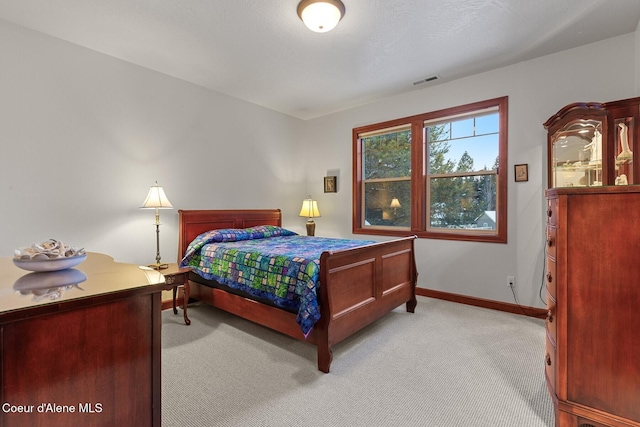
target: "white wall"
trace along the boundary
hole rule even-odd
[[[546,132],[542,124],[559,109],[567,104],[580,101],[610,101],[635,96],[635,34],[623,36],[463,79],[415,91],[307,122],[303,130],[309,144],[310,156],[316,160],[307,168],[309,181],[313,186],[323,217],[317,220],[317,233],[340,236],[351,235],[351,222],[352,128],[360,126],[501,96],[509,95],[508,206],[508,244],[479,243],[420,239],[416,242],[419,286],[459,294],[500,301],[514,302],[514,298],[506,284],[506,275],[515,275],[518,301],[522,305],[544,307],[543,301],[538,297],[544,269],[543,241],[545,228],[546,148]],[[339,193],[335,194],[320,194],[321,178],[331,169],[340,171]],[[513,182],[513,164],[529,163],[529,182],[520,183]]]
[[[177,209],[214,208],[283,208],[285,225],[303,232],[305,223],[297,215],[306,192],[301,164],[297,163],[301,149],[293,135],[301,121],[110,57],[48,36],[0,21],[0,199],[2,206],[0,217],[0,253],[9,257],[15,248],[50,238],[85,247],[89,251],[108,253],[119,261],[143,264],[155,262],[156,242],[153,211],[138,209],[156,179],[176,209],[161,211],[161,253],[164,261],[175,261],[177,257]]]
[[[639,22],[635,32],[635,51],[634,49],[635,57],[635,90],[636,96],[640,94],[640,22]]]
[[[352,173],[351,131],[354,127],[505,95],[509,95],[508,214],[508,245],[419,239],[416,244],[420,287],[513,303],[505,276],[515,274],[518,299],[522,305],[542,307],[538,294],[542,280],[544,261],[543,247],[546,176],[546,133],[541,124],[564,105],[578,101],[608,101],[631,97],[637,93],[637,34],[631,34],[467,78],[419,90],[306,122],[212,92],[205,89],[17,26],[0,22],[0,254],[10,256],[14,248],[52,237],[114,256],[119,261],[143,264],[155,261],[155,237],[152,212],[138,209],[153,181],[158,180],[176,209],[215,208],[283,208],[285,227],[304,234],[304,220],[296,216],[303,198],[310,193],[318,200],[322,217],[317,219],[317,235],[363,238],[351,234]],[[177,258],[177,210],[161,211],[162,260],[172,261]],[[529,163],[529,182],[513,183],[513,164]],[[323,194],[323,176],[337,174],[339,193]]]

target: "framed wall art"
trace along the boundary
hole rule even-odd
[[[528,164],[517,164],[514,166],[515,180],[517,182],[521,182],[528,181]]]
[[[327,193],[336,193],[337,191],[337,177],[335,176],[328,176],[324,177],[324,192]]]

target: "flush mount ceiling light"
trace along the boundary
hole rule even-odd
[[[327,32],[333,29],[343,17],[345,13],[345,7],[341,0],[302,0],[297,7],[297,12],[300,18],[309,29],[315,32]]]

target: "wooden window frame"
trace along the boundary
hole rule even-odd
[[[357,234],[392,236],[416,235],[421,238],[501,243],[507,243],[507,223],[508,151],[508,96],[496,98],[422,114],[354,128],[352,132],[353,189],[352,210],[352,233]],[[489,232],[485,230],[463,229],[447,230],[429,228],[428,196],[427,191],[428,182],[427,157],[423,131],[424,123],[442,118],[472,113],[497,106],[499,117],[499,143],[498,148],[499,164],[496,176],[496,230]],[[362,146],[359,135],[397,126],[410,125],[412,142],[411,165],[411,229],[403,228],[367,227],[363,226],[363,181]],[[476,172],[471,175],[480,175],[484,172]]]

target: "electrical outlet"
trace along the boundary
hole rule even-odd
[[[512,288],[513,287],[515,286],[515,276],[507,276],[507,286]]]

